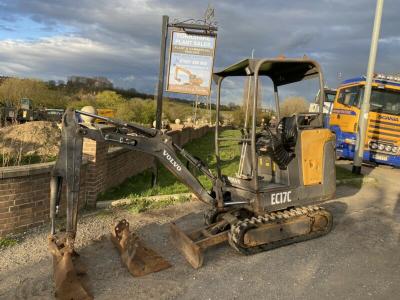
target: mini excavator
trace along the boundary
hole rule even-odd
[[[318,204],[333,197],[336,189],[335,175],[335,137],[329,130],[323,128],[322,113],[300,113],[287,117],[279,118],[279,87],[315,77],[320,85],[320,112],[324,101],[324,82],[322,72],[318,63],[307,58],[291,59],[281,57],[270,59],[245,59],[212,75],[217,86],[215,141],[216,171],[212,173],[205,163],[196,158],[174,142],[164,131],[140,126],[82,111],[67,110],[62,119],[62,137],[59,155],[52,174],[51,187],[51,233],[49,239],[49,247],[52,254],[57,297],[64,299],[93,299],[81,282],[79,268],[74,266],[77,255],[73,247],[77,230],[80,170],[82,159],[83,138],[99,141],[152,155],[192,191],[198,199],[208,204],[210,208],[204,214],[205,226],[192,232],[185,232],[172,222],[170,226],[172,242],[195,269],[203,265],[203,253],[207,248],[227,241],[237,251],[246,255],[253,254],[286,245],[319,237],[328,233],[332,226],[332,215]],[[231,76],[249,76],[255,87],[250,98],[249,112],[242,135],[237,138],[221,138],[220,113],[221,85],[224,79]],[[122,261],[135,277],[169,267],[168,262],[144,244],[135,234],[129,231],[129,222],[122,220],[112,227],[111,239],[121,254]],[[265,125],[261,128],[257,119],[259,76],[268,76],[273,83],[278,125],[275,130]],[[233,177],[222,174],[221,168],[220,145],[227,140],[237,142],[241,148],[240,171]],[[55,220],[60,204],[62,185],[66,185],[66,228],[62,231],[56,230]],[[206,190],[181,160],[185,160],[191,165],[209,178],[213,183],[212,190]],[[78,122],[79,116],[90,117],[91,122]],[[113,126],[105,126],[94,121],[99,120]]]

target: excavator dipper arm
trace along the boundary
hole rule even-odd
[[[82,154],[83,138],[79,133],[80,128],[75,118],[75,114],[70,111],[63,116],[63,129],[61,135],[61,144],[58,159],[52,173],[50,185],[51,190],[50,199],[51,234],[49,237],[49,250],[53,257],[53,263],[56,297],[60,299],[92,299],[92,297],[83,283],[81,276],[85,273],[79,270],[77,265],[78,256],[74,249],[74,244],[77,227],[77,220],[79,193],[80,175],[80,169],[82,162]],[[63,182],[66,186],[66,226],[65,230],[57,232],[56,228],[55,219],[60,207]]]
[[[202,201],[214,207],[216,206],[216,201],[203,187],[178,158],[177,152],[181,154],[186,160],[211,179],[215,180],[214,175],[205,167],[203,163],[172,142],[171,137],[158,130],[146,128],[141,126],[83,112],[71,110],[67,110],[62,119],[61,143],[58,158],[52,173],[51,182],[50,208],[51,232],[49,239],[49,249],[53,257],[54,276],[56,288],[56,296],[61,299],[93,299],[82,282],[81,276],[84,272],[78,270],[78,255],[75,251],[74,244],[77,228],[77,223],[79,198],[80,176],[82,161],[83,138],[103,142],[152,155],[158,159],[162,164],[191,190]],[[123,220],[113,227],[111,238],[121,254],[122,260],[134,277],[163,269],[171,265],[153,251],[142,244],[134,234],[129,231],[129,223]],[[55,221],[60,208],[63,185],[65,185],[66,197],[66,224],[65,231],[57,231]],[[77,114],[85,115],[103,120],[114,125],[106,128],[101,125],[78,123]]]

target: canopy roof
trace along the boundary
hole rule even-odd
[[[300,81],[318,76],[319,72],[319,65],[314,61],[307,58],[294,59],[282,58],[273,58],[255,59],[249,58],[238,62],[220,71],[214,72],[214,80],[216,81],[220,78],[232,76],[250,76],[254,74],[256,68],[260,63],[259,75],[270,77],[273,82],[278,86]]]

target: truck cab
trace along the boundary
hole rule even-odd
[[[395,76],[380,74],[376,74],[373,79],[372,89],[370,101],[370,109],[363,156],[364,161],[380,164],[386,164],[398,167],[400,166],[400,155],[399,151],[400,143],[400,76]],[[366,81],[365,76],[358,77],[346,80],[339,86],[330,117],[329,126],[332,131],[336,134],[336,153],[338,158],[353,159],[354,155],[357,135],[359,131],[358,123],[361,105],[363,99]]]

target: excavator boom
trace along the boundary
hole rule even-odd
[[[80,172],[82,161],[83,138],[116,145],[129,149],[153,155],[172,173],[181,181],[190,188],[199,199],[210,205],[214,206],[216,201],[203,187],[196,178],[185,166],[177,156],[177,152],[181,155],[191,164],[215,182],[215,176],[205,167],[204,163],[192,156],[186,151],[172,142],[172,138],[161,131],[81,111],[69,110],[65,111],[62,121],[61,145],[58,158],[52,173],[51,182],[50,212],[51,224],[51,234],[49,238],[49,249],[53,257],[54,276],[56,285],[56,296],[61,299],[91,299],[91,296],[81,281],[83,273],[75,267],[78,255],[75,250],[74,244],[77,228],[80,179]],[[122,220],[112,227],[110,238],[120,253],[122,261],[133,276],[140,276],[170,267],[169,263],[151,249],[145,246],[135,234],[129,231],[129,224],[126,220]],[[56,217],[59,211],[63,184],[66,184],[66,226],[65,231],[57,231],[56,224]],[[113,126],[105,126],[95,123],[89,124],[79,123],[77,118],[79,114],[102,120]]]

